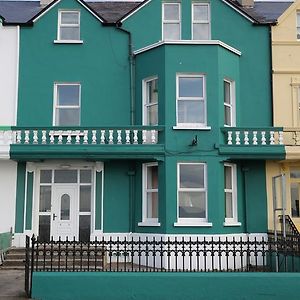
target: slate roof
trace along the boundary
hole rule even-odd
[[[269,1],[265,2],[259,1],[254,2],[255,4],[253,8],[242,8],[236,0],[225,0],[239,10],[244,13],[258,23],[265,24],[275,23],[278,18],[293,2],[281,2]],[[0,15],[4,17],[7,23],[26,23],[41,11],[42,8],[39,1],[5,1],[0,0]],[[130,2],[121,2],[116,1],[112,2],[94,2],[91,0],[86,2],[98,15],[109,23],[115,23],[124,16],[125,16],[140,5],[142,1]]]

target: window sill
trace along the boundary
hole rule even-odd
[[[83,44],[83,40],[54,40],[54,44]]]
[[[237,227],[243,225],[239,222],[224,222],[223,225],[225,227]]]
[[[201,126],[203,127],[199,126],[173,126],[172,128],[175,130],[211,130],[211,127],[209,126]]]
[[[139,222],[138,225],[140,227],[160,227],[161,225],[160,223],[156,223],[152,222],[153,223],[149,222]]]
[[[174,227],[212,227],[213,225],[212,223],[206,222],[192,222],[188,223],[184,222],[176,222],[172,225],[174,225]]]

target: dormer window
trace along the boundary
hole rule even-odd
[[[210,35],[210,13],[209,4],[207,3],[193,3],[192,6],[192,39],[195,40],[208,40],[211,38]]]
[[[180,40],[181,38],[181,14],[180,3],[163,3],[163,25],[162,23],[163,29],[162,27],[163,40]]]
[[[58,20],[58,35],[57,40],[60,42],[76,42],[80,41],[80,12],[75,10],[74,11],[68,10],[69,11],[64,10],[63,11],[59,11]]]

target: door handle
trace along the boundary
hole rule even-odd
[[[54,220],[58,217],[57,216],[54,212],[53,215],[53,221],[56,221]]]

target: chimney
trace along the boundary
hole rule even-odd
[[[50,4],[53,0],[40,0],[40,6],[43,7],[44,7]]]
[[[254,0],[238,0],[238,3],[243,7],[253,7],[254,5]]]

